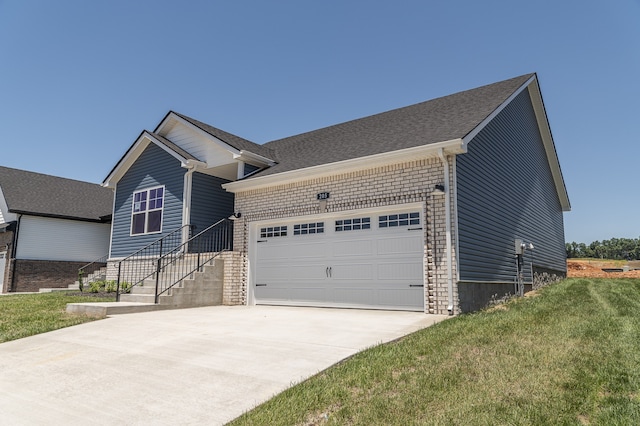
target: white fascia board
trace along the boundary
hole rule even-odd
[[[168,153],[181,162],[184,167],[188,162],[194,160],[188,160],[177,153],[159,141],[152,135],[145,130],[134,143],[107,178],[103,181],[102,186],[112,188],[114,188],[117,183],[147,147],[151,143],[153,143]]]
[[[471,132],[463,138],[465,149],[468,143],[492,120],[514,99],[524,90],[528,89],[533,106],[539,130],[545,149],[548,161],[561,205],[563,211],[570,211],[571,207],[565,185],[547,117],[542,98],[541,93],[536,75],[533,75],[491,114],[484,120]]]
[[[458,154],[466,152],[462,138],[437,143],[388,152],[325,164],[244,180],[222,184],[223,188],[232,193],[263,188],[275,185],[279,185],[343,173],[407,161],[436,156],[441,148],[450,154]]]
[[[463,139],[465,146],[483,129],[490,122],[514,99],[523,91],[528,87],[531,82],[535,81],[536,78],[535,75],[529,79],[521,86],[500,105],[475,128],[469,133]]]
[[[161,125],[158,130],[158,134],[162,134],[161,131],[164,127],[166,122],[168,122],[170,118],[187,127],[191,129],[203,137],[210,140],[220,147],[225,149],[232,153],[232,155],[240,155],[241,151],[240,151],[207,132],[203,130],[197,126],[191,123],[172,112],[167,118]]]
[[[245,160],[254,160],[251,162],[258,162],[270,166],[277,164],[274,160],[262,156],[246,150],[241,150],[239,154],[233,156],[234,159]]]
[[[563,211],[570,211],[571,207],[570,202],[566,188],[555,146],[543,101],[540,88],[537,79],[529,87],[529,93],[532,101],[538,124],[538,126],[544,145],[548,161],[552,174],[561,206]]]

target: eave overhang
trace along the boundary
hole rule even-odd
[[[436,157],[441,148],[448,154],[461,154],[467,151],[461,138],[437,143],[388,152],[352,159],[294,170],[261,177],[256,177],[227,183],[222,185],[227,191],[234,193],[265,188],[267,187],[323,177],[381,166],[395,164],[407,161],[413,161],[425,158]]]

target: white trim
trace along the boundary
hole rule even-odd
[[[268,158],[254,153],[246,150],[241,150],[238,156],[234,155],[233,158],[236,159],[245,159],[253,160],[266,165],[271,166],[278,164],[273,160]]]
[[[556,150],[543,101],[540,88],[537,79],[529,87],[529,92],[533,105],[541,135],[547,156],[548,161],[556,187],[560,203],[562,207],[563,211],[570,211],[571,207],[569,199]]]
[[[106,187],[115,188],[116,184],[144,151],[148,147],[150,143],[153,143],[168,153],[182,163],[183,166],[194,161],[192,160],[188,160],[171,149],[161,142],[147,131],[144,131],[137,139],[117,165],[102,183],[102,186]]]
[[[190,223],[190,219],[192,196],[192,186],[193,174],[196,170],[196,167],[191,167],[185,172],[183,180],[183,197],[182,220],[182,225],[183,229],[181,237],[183,243],[188,240],[189,230],[184,227]]]
[[[164,210],[166,198],[166,190],[165,185],[158,185],[134,190],[132,194],[132,202],[130,219],[130,237],[143,236],[149,235],[158,234],[162,233],[164,214]],[[149,208],[148,209],[149,197],[149,192],[154,189],[163,188],[162,207],[159,209],[155,209],[151,210],[152,211],[161,211],[160,226],[160,231],[147,232],[146,230],[148,226],[148,215],[150,211]],[[144,226],[145,224],[145,232],[139,233],[133,233],[133,216],[136,212],[134,212],[135,202],[135,193],[147,192],[147,197],[146,201],[147,203],[147,207],[144,211],[145,217]],[[137,214],[143,213],[141,212],[137,212]]]
[[[171,118],[183,125],[187,126],[191,128],[205,138],[210,139],[220,147],[227,150],[233,154],[231,155],[240,155],[241,151],[233,147],[221,140],[188,121],[177,115],[172,111],[160,125],[156,133],[161,134],[166,122]]]
[[[115,213],[116,197],[117,187],[113,187],[115,188],[112,188],[113,194],[112,211],[112,215],[110,227],[109,247],[108,252],[108,257],[112,256],[111,255],[112,246],[113,240],[113,233],[115,221],[114,216],[115,218]]]
[[[543,143],[556,188],[556,191],[563,211],[570,211],[571,207],[556,151],[548,120],[544,106],[538,81],[536,75],[533,75],[506,100],[495,110],[468,134],[463,139],[463,143],[465,151],[468,143],[514,99],[527,88],[534,110],[539,130]]]
[[[458,210],[458,206],[457,199],[458,201],[457,180],[457,155],[452,156],[453,186],[453,219],[455,234],[455,248],[456,270],[456,281],[460,280],[459,253],[460,253],[459,246],[459,233]]]
[[[440,149],[444,149],[448,153],[456,154],[467,152],[462,139],[455,139],[437,143],[388,152],[325,164],[250,179],[227,183],[222,185],[227,191],[235,193],[241,191],[258,189],[276,185],[280,185],[302,180],[312,179],[320,177],[334,175],[338,173],[345,173],[357,170],[408,161],[437,156]]]

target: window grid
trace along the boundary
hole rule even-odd
[[[137,235],[156,233],[161,232],[162,224],[162,216],[164,196],[164,187],[157,187],[155,188],[141,190],[133,193],[132,215],[131,226],[131,235]]]
[[[315,234],[324,233],[324,222],[315,222],[317,223],[295,224],[294,227],[294,235],[300,235]]]
[[[261,228],[260,233],[260,237],[263,238],[278,237],[282,237],[287,236],[287,226],[272,226],[274,227],[269,227]]]
[[[357,230],[363,230],[370,229],[371,225],[371,220],[368,216],[363,218],[359,218],[338,220],[335,221],[335,231],[338,232]]]
[[[379,216],[379,228],[396,227],[401,226],[420,225],[419,212],[410,212],[412,213],[407,213],[388,215]]]

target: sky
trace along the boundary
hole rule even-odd
[[[640,238],[640,200],[638,182],[640,146],[635,128],[640,119],[640,0],[544,0],[316,1],[244,0],[172,1],[0,0],[0,165],[91,182],[100,183],[143,130],[152,130],[171,109],[257,143],[262,143],[530,73],[536,71],[572,208],[565,216],[565,240],[588,243],[608,238]]]

